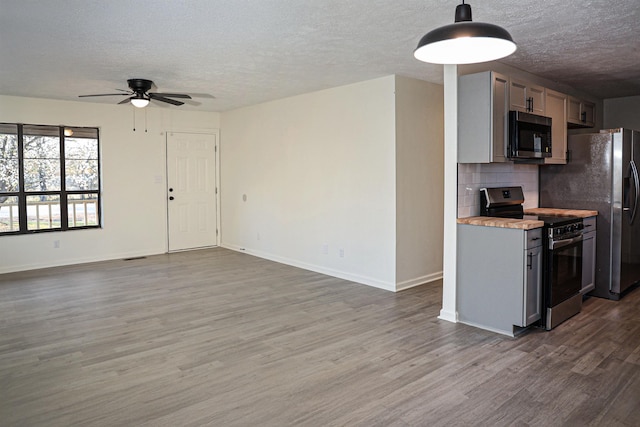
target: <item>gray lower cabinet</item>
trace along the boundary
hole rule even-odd
[[[458,224],[457,298],[458,320],[463,323],[511,336],[513,336],[541,318],[542,300],[542,228],[526,230]]]
[[[583,262],[582,279],[581,294],[585,294],[595,289],[595,277],[596,255],[596,217],[584,218],[583,251]]]

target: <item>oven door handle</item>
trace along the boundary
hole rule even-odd
[[[555,241],[550,242],[550,249],[552,250],[560,248],[584,241],[583,240],[583,235],[577,236],[572,238]]]

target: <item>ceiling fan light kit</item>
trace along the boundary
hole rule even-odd
[[[117,104],[125,104],[129,103],[138,108],[144,108],[153,100],[179,106],[185,103],[171,98],[191,99],[191,96],[186,94],[160,93],[149,92],[154,84],[153,81],[146,79],[127,79],[129,90],[116,89],[123,93],[115,93],[88,95],[80,95],[79,97],[117,96],[129,96]]]
[[[455,18],[455,23],[436,28],[423,36],[414,52],[415,59],[425,62],[439,64],[467,64],[485,62],[499,59],[512,54],[518,48],[508,31],[501,27],[493,24],[476,22],[472,22],[471,5],[463,3],[456,7]]]
[[[130,98],[130,101],[132,105],[138,108],[142,108],[146,107],[149,103],[150,101],[149,99],[142,96],[140,97],[134,97]]]

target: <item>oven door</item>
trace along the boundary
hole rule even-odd
[[[550,241],[549,246],[546,294],[545,300],[547,307],[553,307],[557,305],[580,292],[582,279],[582,269],[583,255],[582,234],[571,238],[554,241]]]

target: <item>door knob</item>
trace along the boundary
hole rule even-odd
[[[169,188],[169,192],[173,192],[173,188]]]
[[[169,200],[174,200],[174,198],[175,197],[171,196],[170,195]]]

